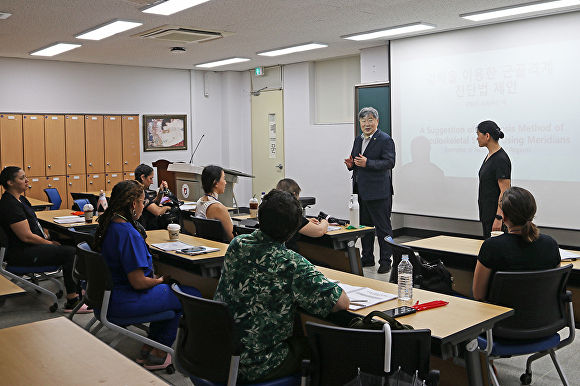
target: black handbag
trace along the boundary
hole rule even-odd
[[[363,329],[376,330],[382,330],[385,322],[389,324],[392,330],[413,330],[412,326],[403,324],[397,321],[397,320],[381,311],[374,310],[370,313],[364,317],[356,317],[352,319],[347,328]],[[385,320],[383,321],[372,318],[376,316],[381,318]]]
[[[453,294],[453,278],[451,274],[440,259],[429,263],[420,256],[416,254],[416,257],[421,267],[419,272],[414,275],[414,284],[420,287],[418,288],[445,294]]]

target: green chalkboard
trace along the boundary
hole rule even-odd
[[[364,107],[373,107],[379,112],[379,129],[391,136],[391,106],[390,102],[391,98],[390,93],[390,83],[377,83],[375,84],[355,85],[355,135],[359,135],[361,132],[358,120],[358,112]]]

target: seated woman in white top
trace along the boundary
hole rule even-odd
[[[205,193],[197,202],[195,216],[203,218],[220,220],[225,231],[226,236],[229,242],[233,239],[233,224],[227,209],[222,203],[218,201],[218,195],[224,193],[226,185],[225,174],[221,167],[214,165],[209,165],[204,168],[201,176],[202,186]]]

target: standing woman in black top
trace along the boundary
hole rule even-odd
[[[0,201],[0,225],[8,238],[9,244],[6,254],[6,260],[8,264],[21,267],[63,266],[63,279],[67,294],[66,295],[67,301],[64,307],[64,312],[70,312],[79,302],[76,290],[76,285],[72,276],[73,263],[76,250],[73,246],[65,246],[56,241],[49,240],[44,233],[29,202],[23,195],[28,188],[28,179],[21,168],[14,166],[7,166],[0,174],[0,183],[5,190]],[[84,304],[78,312],[83,313],[90,312]]]
[[[507,154],[498,142],[500,138],[504,138],[504,134],[495,122],[491,121],[483,121],[477,127],[477,139],[479,147],[487,147],[489,153],[486,157],[479,171],[479,193],[478,197],[479,217],[482,224],[484,238],[489,238],[491,235],[491,231],[502,231],[502,212],[499,202],[501,195],[511,186],[511,162]]]

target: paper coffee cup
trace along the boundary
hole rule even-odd
[[[258,213],[258,209],[254,209],[250,208],[250,217],[252,218],[256,218]]]
[[[86,211],[84,212],[85,220],[86,223],[92,223],[93,216],[93,212],[92,210],[90,211]]]
[[[180,225],[178,224],[169,224],[167,227],[168,232],[170,241],[171,240],[177,240],[179,239]]]
[[[505,232],[501,231],[491,231],[491,237],[493,237],[501,235]]]

